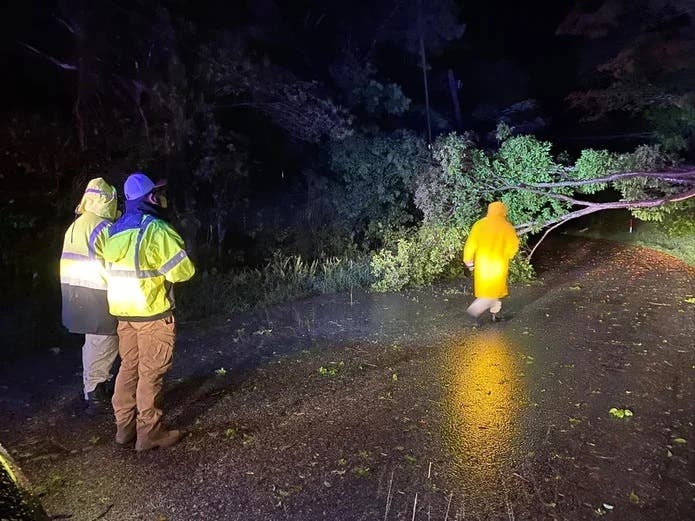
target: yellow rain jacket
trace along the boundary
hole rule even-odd
[[[109,230],[103,252],[109,271],[108,299],[110,312],[121,320],[136,321],[146,321],[155,320],[171,315],[174,308],[173,284],[191,279],[195,272],[194,265],[186,253],[182,238],[166,221],[156,216],[157,209],[143,201],[126,201],[126,212]]]
[[[474,295],[478,298],[488,298],[497,299],[507,296],[508,292],[507,281],[509,262],[517,252],[519,247],[519,240],[514,228],[506,218],[506,206],[501,202],[494,202],[489,205],[487,216],[477,221],[473,226],[464,247],[463,254],[463,260],[469,266],[474,265]]]
[[[74,211],[79,216],[68,229],[65,234],[60,263],[60,276],[62,300],[62,323],[72,333],[112,335],[116,334],[117,320],[108,313],[106,275],[102,252],[106,229],[111,225],[117,214],[117,201],[116,190],[100,177],[90,180],[79,204]]]

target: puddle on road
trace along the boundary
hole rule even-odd
[[[446,359],[450,381],[446,382],[448,391],[443,398],[444,412],[443,441],[452,458],[452,478],[471,496],[486,496],[499,493],[502,475],[509,476],[509,470],[519,464],[531,449],[525,426],[527,422],[527,408],[529,391],[523,374],[527,369],[521,348],[500,330],[484,330],[476,332],[449,349]]]

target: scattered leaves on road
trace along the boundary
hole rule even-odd
[[[633,416],[633,412],[629,409],[617,408],[613,407],[609,411],[610,414],[614,417],[622,419],[624,418],[631,417]]]

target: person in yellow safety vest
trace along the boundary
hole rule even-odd
[[[464,246],[463,253],[463,261],[473,274],[474,280],[474,295],[477,299],[467,308],[467,313],[477,321],[486,310],[490,311],[493,322],[498,321],[502,303],[500,299],[508,295],[507,279],[509,262],[519,250],[519,239],[513,226],[506,218],[507,210],[505,205],[499,201],[489,204],[487,216],[477,221],[473,226]]]
[[[107,299],[107,285],[105,267],[102,255],[105,232],[117,216],[117,199],[116,190],[100,177],[89,181],[82,198],[75,210],[77,217],[65,233],[60,262],[60,276],[62,300],[62,323],[70,332],[86,335],[82,350],[84,395],[87,415],[110,412],[110,392],[108,388],[113,364],[118,353],[117,320],[109,313]]]
[[[164,376],[172,367],[175,333],[173,284],[191,279],[195,272],[194,266],[186,253],[183,240],[167,221],[165,217],[167,202],[163,183],[154,184],[147,175],[138,172],[130,175],[125,181],[124,190],[126,198],[124,215],[109,228],[103,251],[104,258],[108,264],[108,299],[110,312],[118,318],[119,351],[122,361],[116,380],[112,402],[116,421],[116,442],[123,445],[136,439],[135,450],[142,451],[157,447],[168,447],[180,441],[181,433],[176,430],[167,431],[162,425],[162,411],[158,407],[158,399],[162,390]]]

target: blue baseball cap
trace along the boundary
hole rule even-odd
[[[161,180],[155,183],[145,174],[141,172],[137,172],[128,176],[124,184],[124,192],[127,200],[132,200],[141,198],[153,191],[156,188],[163,187],[167,181]]]

